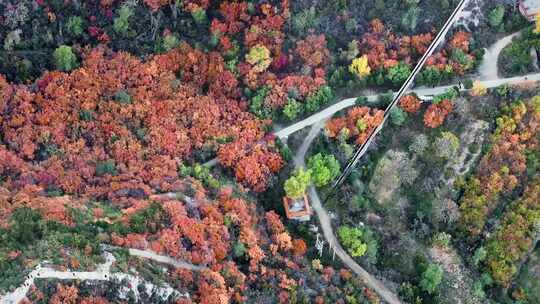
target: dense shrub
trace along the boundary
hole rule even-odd
[[[77,57],[73,52],[71,47],[64,45],[62,45],[55,50],[53,54],[55,64],[58,69],[64,71],[70,71],[78,66]]]
[[[540,221],[540,179],[538,175],[524,191],[523,196],[516,201],[512,203],[508,211],[504,214],[497,230],[486,242],[486,259],[484,262],[488,270],[497,284],[507,287],[511,284],[513,278],[517,273],[520,265],[528,253],[533,249],[536,244],[538,224]]]
[[[526,164],[525,152],[527,147],[538,147],[538,138],[529,135],[538,133],[538,121],[540,117],[540,111],[535,111],[534,106],[539,99],[535,97],[526,104],[522,102],[513,103],[505,109],[504,114],[497,119],[497,127],[492,136],[488,151],[483,157],[475,173],[465,185],[465,191],[460,202],[461,217],[459,223],[460,229],[472,240],[476,240],[483,230],[489,216],[498,205],[500,195],[511,191],[517,187],[521,179],[525,178]]]

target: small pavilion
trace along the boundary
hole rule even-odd
[[[283,197],[283,203],[286,215],[288,219],[296,220],[301,221],[309,221],[311,216],[311,210],[307,196],[304,194],[302,198],[298,199],[292,199],[287,196]]]

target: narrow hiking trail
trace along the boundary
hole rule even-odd
[[[111,267],[116,260],[113,254],[107,251],[104,251],[105,262],[97,266],[96,270],[89,272],[67,271],[59,271],[50,267],[43,267],[39,263],[34,270],[29,273],[23,284],[12,292],[6,294],[0,297],[0,304],[16,304],[23,300],[34,283],[36,279],[82,280],[103,281],[128,281],[127,287],[122,288],[119,295],[120,298],[126,298],[129,291],[133,291],[136,299],[140,298],[140,292],[137,287],[142,284],[144,285],[144,291],[148,296],[154,293],[158,294],[163,299],[167,299],[171,296],[189,298],[189,293],[180,293],[167,284],[163,284],[163,286],[158,286],[144,280],[135,275],[118,272],[111,272]],[[206,267],[195,265],[167,256],[159,255],[149,250],[142,250],[129,248],[128,251],[131,256],[135,256],[151,260],[176,267],[196,271],[200,271],[206,269]],[[103,248],[118,248],[111,246],[105,246]]]
[[[98,267],[96,271],[90,272],[58,271],[51,268],[38,266],[29,274],[22,286],[11,292],[0,297],[0,304],[6,304],[17,303],[23,299],[37,278],[54,278],[64,280],[85,280],[108,281],[117,279],[130,281],[132,286],[145,285],[147,293],[155,289],[161,295],[167,298],[175,292],[182,295],[170,287],[159,287],[143,281],[139,278],[130,274],[110,272],[110,268],[115,258],[109,252],[105,252],[106,262]],[[326,240],[335,251],[337,256],[352,270],[365,281],[368,286],[373,289],[387,302],[392,304],[400,302],[397,296],[384,286],[384,284],[366,271],[349,256],[339,243],[334,233],[329,214],[323,206],[316,190],[313,186],[308,189],[312,205],[321,225]],[[298,122],[276,131],[274,135],[279,138],[286,138],[290,135],[311,125],[311,129],[295,156],[294,161],[297,166],[305,166],[305,156],[311,144],[324,127],[325,122],[337,112],[355,105],[356,98],[348,98],[330,106]],[[513,84],[530,81],[540,81],[540,74],[531,74],[508,78],[498,78],[497,59],[501,52],[519,33],[515,33],[502,38],[489,48],[479,69],[480,79],[489,88],[497,87],[503,84]],[[159,255],[149,250],[129,249],[129,254],[169,265],[194,271],[199,271],[207,269],[203,266],[195,265],[166,256]],[[427,100],[432,96],[443,93],[456,85],[449,85],[432,88],[418,88],[411,91]],[[369,95],[366,100],[373,102],[377,100],[378,95]],[[214,165],[218,162],[214,159],[204,164],[210,166]],[[139,292],[135,288],[134,292],[138,298]]]

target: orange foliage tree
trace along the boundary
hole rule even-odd
[[[409,113],[417,113],[421,106],[421,101],[415,96],[411,94],[405,96],[401,98],[399,102],[399,106],[404,110]]]
[[[441,125],[448,114],[452,111],[453,107],[453,103],[448,100],[443,100],[438,103],[432,103],[428,108],[424,114],[424,124],[428,127],[435,128]]]
[[[306,66],[313,68],[323,67],[329,62],[330,52],[326,46],[326,41],[325,36],[321,34],[322,35],[310,35],[303,40],[297,41],[296,52],[300,57]]]
[[[457,31],[450,39],[446,47],[442,50],[434,54],[427,59],[426,66],[428,68],[434,68],[439,71],[450,71],[458,75],[462,75],[473,67],[473,62],[475,58],[470,52],[470,48],[469,48],[472,35],[470,33],[462,31]]]
[[[498,205],[498,198],[503,193],[511,191],[526,177],[527,161],[525,154],[527,150],[532,151],[539,148],[538,137],[533,135],[540,131],[540,113],[537,109],[540,100],[536,97],[526,104],[520,102],[512,104],[508,112],[497,119],[497,128],[491,138],[491,148],[481,160],[474,176],[472,176],[465,186],[465,191],[460,203],[461,216],[459,222],[459,227],[473,242],[481,234],[489,216]]]
[[[297,256],[303,256],[306,254],[307,250],[307,246],[304,240],[302,239],[294,239],[292,242],[294,253]]]
[[[49,302],[49,303],[54,304],[77,304],[79,290],[74,286],[68,286],[58,283],[56,288],[56,292],[51,298]]]
[[[383,121],[384,111],[367,107],[354,107],[349,110],[345,116],[336,118],[329,121],[326,126],[326,134],[331,138],[337,138],[342,130],[347,129],[349,134],[349,138],[353,140],[357,144],[362,144],[373,130]]]
[[[69,194],[108,198],[117,201],[124,193],[145,197],[156,189],[167,190],[177,177],[176,168],[178,159],[188,159],[194,150],[209,146],[221,147],[218,138],[230,138],[234,141],[241,141],[244,147],[263,139],[265,122],[244,111],[242,103],[236,100],[239,95],[238,81],[224,66],[224,59],[217,53],[207,54],[184,45],[165,54],[156,56],[144,62],[124,53],[112,53],[104,47],[88,51],[81,67],[68,74],[59,72],[47,72],[37,82],[37,90],[33,91],[27,86],[9,85],[0,77],[1,95],[0,108],[2,112],[0,125],[7,151],[1,153],[14,153],[21,161],[36,164],[24,171],[32,177],[21,180],[25,175],[10,175],[7,184],[35,182],[44,188],[54,186]],[[262,167],[268,167],[268,173],[276,172],[280,162],[279,157],[268,149],[259,149],[253,161],[263,161]],[[182,83],[175,82],[175,74],[181,70]],[[261,181],[246,183],[263,189]],[[207,96],[201,91],[202,87],[209,87]]]

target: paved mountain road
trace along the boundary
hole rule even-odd
[[[368,287],[376,291],[385,302],[392,304],[396,304],[400,303],[400,299],[379,280],[374,277],[370,274],[351,258],[341,246],[334,233],[330,217],[328,213],[322,204],[315,187],[310,186],[308,190],[311,205],[316,214],[322,229],[324,237],[330,246],[345,265],[352,270],[355,274],[359,276]],[[305,156],[309,148],[313,141],[324,127],[325,120],[320,120],[313,126],[295,155],[294,160],[296,166],[305,167]]]
[[[333,116],[337,112],[352,106],[355,104],[356,98],[350,98],[342,100],[328,107],[323,110],[312,115],[298,122],[284,128],[278,130],[273,133],[277,138],[285,138],[294,133],[302,129],[312,125],[320,121],[325,120]],[[486,87],[491,88],[497,87],[503,84],[514,84],[529,81],[540,81],[540,73],[533,74],[508,78],[495,79],[483,81],[482,82]],[[450,88],[459,86],[457,83],[452,85],[440,86],[439,87],[431,88],[422,87],[411,90],[410,93],[415,93],[420,97],[424,99],[429,99],[433,96],[444,93]],[[367,96],[367,100],[372,102],[376,101],[379,95]],[[461,89],[461,91],[466,91],[465,89]]]
[[[494,80],[499,79],[498,74],[498,59],[502,51],[506,46],[510,44],[515,37],[519,36],[519,32],[509,35],[504,37],[500,39],[490,47],[485,52],[482,63],[478,68],[478,72],[480,79],[487,80]]]
[[[323,206],[319,196],[314,186],[310,186],[308,190],[311,205],[316,214],[322,228],[324,237],[330,246],[345,265],[355,272],[364,281],[366,285],[374,290],[380,295],[382,299],[388,303],[395,304],[400,303],[400,299],[379,280],[374,277],[359,265],[341,246],[333,230],[331,219],[327,211]],[[297,123],[282,129],[273,134],[280,138],[285,138],[289,135],[295,132],[311,125],[311,129],[298,150],[294,158],[295,165],[305,167],[305,156],[311,144],[324,127],[326,120],[333,116],[334,113],[350,106],[354,105],[355,98],[349,98],[335,104]],[[540,74],[533,74],[524,76],[500,79],[496,79],[484,81],[483,84],[490,88],[498,87],[503,84],[514,84],[529,81],[540,81]],[[422,96],[427,99],[431,96],[443,93],[454,86],[450,85],[433,88],[420,88],[413,90],[417,95]],[[368,96],[368,101],[376,100],[377,96]]]
[[[386,288],[383,283],[372,276],[353,260],[340,245],[333,231],[330,218],[323,206],[315,188],[311,186],[308,191],[312,206],[320,222],[325,238],[342,261],[346,265],[362,278],[369,287],[377,291],[384,301],[393,304],[401,303],[396,295]],[[39,266],[28,275],[27,279],[22,286],[0,298],[0,304],[6,304],[17,303],[25,297],[35,278],[47,278],[93,280],[127,279],[132,282],[140,282],[140,279],[131,275],[122,273],[111,273],[109,270],[115,258],[109,252],[107,256],[106,263],[98,266],[97,270],[93,272],[63,272],[48,268],[43,268]],[[311,131],[305,139],[295,157],[295,164],[299,166],[305,166],[305,155],[312,142],[323,128],[326,121],[339,111],[354,105],[356,98],[348,98],[330,106],[321,111],[287,127],[277,130],[273,133],[276,137],[284,139],[298,131],[309,126],[313,126]],[[540,81],[540,73],[499,79],[497,73],[496,59],[502,50],[517,34],[513,34],[501,39],[488,50],[487,55],[479,70],[480,78],[489,89],[505,84],[514,84],[531,81]],[[178,267],[198,271],[205,269],[205,267],[191,264],[166,256],[162,256],[147,250],[129,249],[130,255],[137,256]],[[415,93],[424,99],[443,93],[450,88],[457,85],[450,85],[431,88],[418,88],[411,91]],[[173,292],[169,286],[164,289],[157,289],[162,294],[168,296]],[[369,95],[366,100],[373,102],[377,100],[378,95]],[[217,163],[215,158],[204,165],[211,166]],[[144,283],[147,288],[153,288],[150,283]]]

